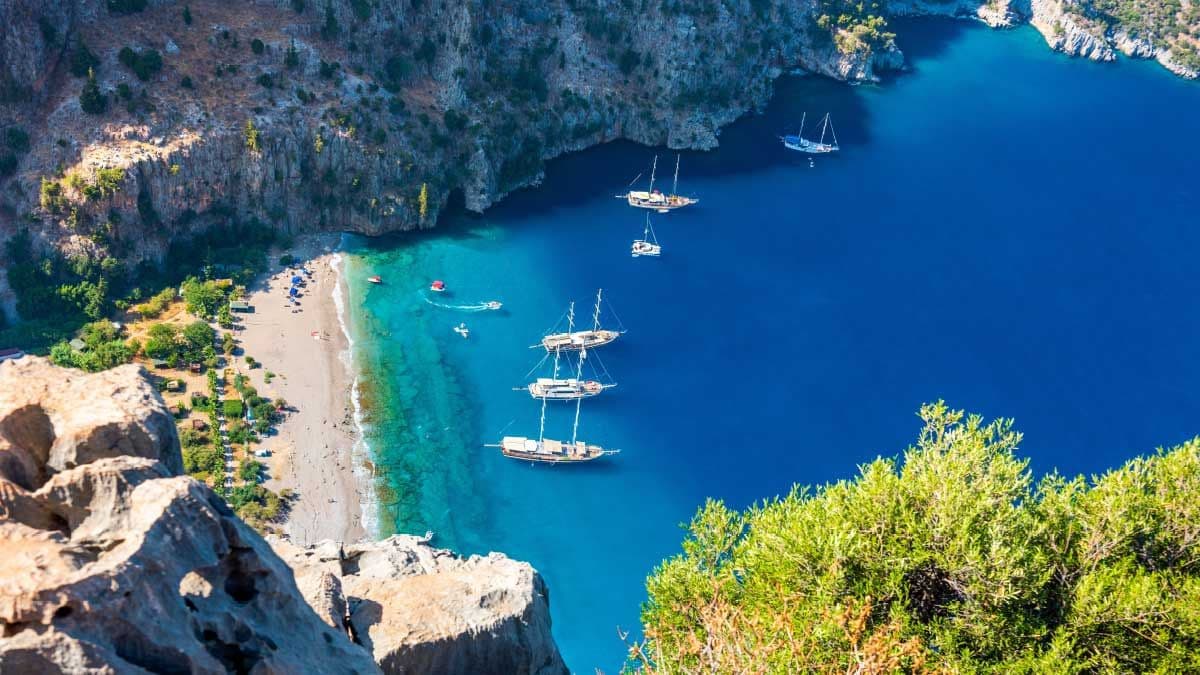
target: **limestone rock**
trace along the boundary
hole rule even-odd
[[[30,357],[0,364],[0,517],[0,672],[28,673],[243,672],[279,673],[304,672],[351,673],[378,672],[369,655],[342,632],[322,622],[300,595],[290,570],[254,531],[237,519],[223,500],[202,484],[177,474],[181,464],[178,442],[164,404],[138,367],[124,367],[94,376],[56,368],[41,359]]]
[[[336,570],[349,612],[347,627],[368,650],[385,673],[510,673],[516,675],[554,675],[568,672],[551,637],[548,592],[541,577],[531,566],[496,553],[465,558],[431,546],[425,539],[399,534],[383,541],[355,544],[341,550],[329,541],[304,550],[281,541],[271,541],[281,556],[293,566],[309,601],[320,614],[344,601],[329,585],[320,584]]]

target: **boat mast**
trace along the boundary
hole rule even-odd
[[[829,122],[829,113],[827,113],[824,119],[823,124],[821,135],[819,143],[823,145],[826,132]]]
[[[680,156],[681,155],[677,154],[677,161],[675,169],[673,187],[671,195],[677,194],[677,189],[678,175],[680,163]]]
[[[544,388],[542,399],[541,417],[539,429],[539,443],[544,439],[545,418],[547,403],[546,391]],[[557,375],[559,370],[559,366],[561,350],[556,347],[553,368],[552,380],[557,380]],[[568,313],[568,335],[570,335],[573,329],[574,309],[574,302],[572,301],[569,306]]]
[[[655,177],[657,160],[657,155],[655,155],[652,166],[652,173],[650,178],[650,182],[648,192],[653,192],[653,185]]]
[[[802,122],[800,126],[800,129],[797,135],[798,139],[802,139],[803,135],[804,126],[805,126],[806,115],[806,111],[802,113]]]
[[[601,305],[602,289],[598,289],[596,299],[596,303],[594,311],[594,324],[593,331],[600,331],[600,317]]]
[[[645,220],[645,226],[644,230],[643,241],[649,241],[649,237],[650,227],[649,216],[647,212]]]
[[[577,443],[577,434],[579,422],[581,408],[582,396],[576,399],[577,404],[574,421],[572,435],[571,444],[574,445]],[[580,366],[582,363],[582,353],[581,351]]]

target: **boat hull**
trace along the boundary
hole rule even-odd
[[[632,191],[623,196],[631,207],[649,209],[662,213],[695,204],[699,199],[673,195],[666,195],[656,192]]]
[[[603,392],[606,386],[597,381],[557,380],[532,382],[526,387],[532,398],[552,400],[573,400],[592,397],[598,395]]]
[[[621,333],[611,330],[590,330],[570,333],[560,333],[544,336],[540,345],[548,351],[577,351],[601,346],[613,342]]]
[[[838,146],[827,144],[814,142],[803,139],[796,139],[796,137],[785,137],[783,142],[786,149],[809,154],[826,154],[838,151]]]
[[[499,446],[504,457],[525,461],[554,464],[577,464],[593,461],[618,452],[582,442],[569,443],[547,439],[540,441],[523,437],[504,437]]]
[[[659,257],[661,254],[661,246],[640,240],[633,243],[630,254],[634,257],[640,257],[644,256],[651,257]]]

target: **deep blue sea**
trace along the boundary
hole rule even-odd
[[[643,214],[612,198],[658,154],[669,178],[672,153],[617,142],[549,163],[543,186],[516,194],[482,216],[452,215],[435,234],[350,243],[350,308],[370,441],[380,476],[382,531],[437,532],[436,543],[468,552],[500,551],[535,564],[549,583],[556,638],[572,670],[616,672],[626,651],[617,631],[636,628],[647,573],[679,548],[683,524],[708,496],[741,507],[807,485],[854,476],[858,463],[903,451],[919,431],[918,406],[937,399],[991,417],[1014,417],[1034,472],[1094,473],[1200,432],[1200,227],[1200,88],[1147,63],[1094,64],[1051,53],[1032,29],[996,32],[964,22],[928,21],[902,24],[898,32],[913,69],[880,85],[854,87],[816,78],[784,80],[765,114],[745,118],[723,132],[719,151],[682,154],[681,192],[701,197],[699,206],[653,219],[665,255],[659,260],[630,258],[629,242],[641,233]],[[600,286],[628,333],[598,353],[619,387],[584,405],[580,438],[623,450],[605,465],[547,468],[506,460],[484,445],[506,434],[537,435],[539,406],[517,387],[542,354],[529,348],[575,298],[585,316]],[[814,162],[781,149],[776,136],[794,129],[805,109],[811,118],[830,111],[843,152]],[[443,278],[452,291],[434,300],[455,306],[500,299],[503,312],[469,312],[435,307],[424,287]],[[549,412],[548,435],[569,436],[573,407],[559,403]],[[465,340],[451,331],[462,320],[472,332]],[[377,272],[386,284],[372,287],[362,280]]]

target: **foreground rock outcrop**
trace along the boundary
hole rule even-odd
[[[0,672],[27,673],[251,672],[258,673],[496,672],[551,674],[566,672],[550,634],[546,589],[533,568],[497,555],[461,559],[405,537],[342,549],[335,545],[305,551],[278,544],[298,570],[296,577],[286,563],[207,486],[179,474],[181,459],[173,421],[140,367],[128,366],[90,375],[55,367],[40,358],[0,363],[0,552]]]
[[[465,558],[431,546],[425,539],[399,534],[383,541],[357,544],[343,548],[331,542],[301,550],[279,540],[271,543],[296,573],[297,583],[309,602],[330,625],[347,630],[371,652],[386,673],[504,673],[512,675],[561,675],[568,672],[550,635],[548,592],[542,579],[531,566],[497,554]]]

